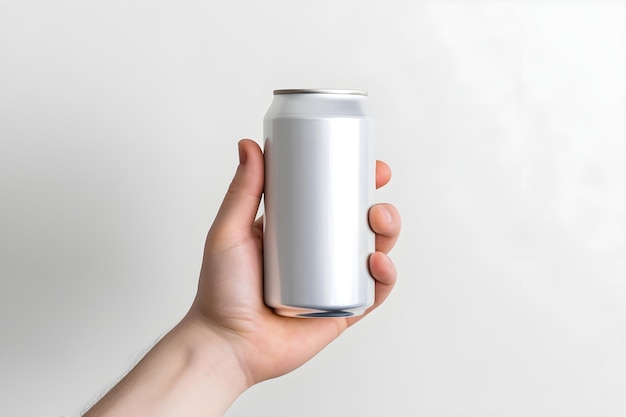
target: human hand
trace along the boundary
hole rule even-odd
[[[250,140],[242,140],[239,144],[240,164],[207,237],[197,295],[191,309],[181,324],[200,328],[212,335],[206,339],[213,343],[216,335],[227,343],[234,353],[249,386],[264,380],[279,376],[295,369],[307,361],[354,323],[364,317],[302,319],[276,315],[263,301],[262,218],[255,219],[263,190],[264,170],[263,155],[258,145]],[[380,305],[388,296],[396,281],[396,269],[386,254],[393,248],[400,231],[400,217],[395,207],[389,204],[376,204],[369,210],[369,223],[376,235],[375,242],[376,252],[371,255],[369,261],[370,271],[376,282],[375,302],[365,315]],[[392,175],[386,163],[376,161],[376,188],[386,185]]]
[[[263,189],[264,159],[259,146],[249,139],[239,142],[240,165],[207,237],[197,295],[189,311],[182,321],[162,338],[130,372],[86,413],[84,417],[110,417],[122,415],[153,417],[179,416],[196,417],[221,416],[243,391],[258,382],[287,373],[307,361],[350,326],[363,317],[306,319],[279,316],[263,304],[262,219],[255,220]],[[396,209],[390,204],[377,204],[369,210],[369,223],[376,236],[376,251],[369,258],[370,271],[376,282],[375,302],[365,315],[381,304],[389,294],[396,280],[396,271],[387,254],[395,244],[400,230],[400,218]],[[389,181],[391,174],[387,164],[377,161],[376,184],[378,188]]]

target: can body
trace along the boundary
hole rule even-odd
[[[372,156],[369,120],[365,110],[366,93],[342,90],[277,90],[264,120],[265,185],[264,196],[265,209],[264,228],[264,302],[281,315],[299,317],[342,317],[362,314],[374,301],[374,281],[369,272],[368,257],[374,250],[374,235],[368,224],[368,213],[375,187],[375,161]]]

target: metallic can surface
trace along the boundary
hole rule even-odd
[[[374,281],[369,272],[368,257],[374,250],[374,235],[368,224],[368,213],[375,187],[375,164],[369,132],[369,120],[365,110],[366,93],[348,90],[275,90],[273,101],[264,119],[265,155],[264,288],[265,303],[281,315],[300,317],[342,317],[362,314],[374,301]]]

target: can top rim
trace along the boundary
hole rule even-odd
[[[356,95],[366,96],[369,94],[365,91],[357,90],[333,89],[279,89],[273,91],[274,96],[275,95],[300,94],[333,94]]]

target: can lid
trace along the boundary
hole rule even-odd
[[[336,94],[355,95],[359,95],[366,96],[369,94],[365,91],[355,90],[333,89],[280,89],[278,90],[274,90],[273,93],[275,95],[298,94]]]

